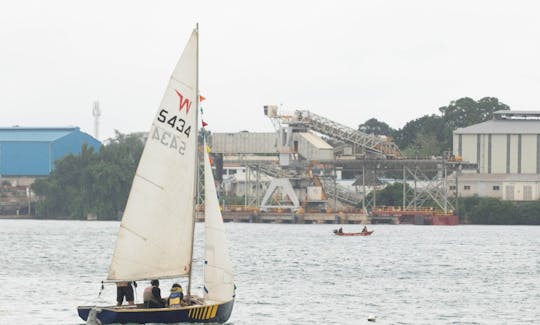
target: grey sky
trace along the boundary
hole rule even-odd
[[[101,1],[3,1],[0,8],[0,92],[1,126],[80,126],[83,131],[93,134],[92,102],[98,98],[102,105],[100,140],[112,136],[114,128],[124,133],[148,130],[171,72],[196,22],[200,23],[200,90],[207,99],[203,105],[210,130],[214,132],[272,131],[272,123],[262,114],[264,104],[283,104],[283,110],[306,109],[355,128],[373,116],[399,129],[408,121],[426,114],[438,114],[438,108],[464,96],[476,98],[495,96],[515,110],[539,110],[536,97],[540,86],[540,6],[536,1],[308,1]]]

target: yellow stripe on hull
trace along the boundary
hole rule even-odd
[[[216,317],[217,312],[218,308],[218,305],[211,305],[207,306],[201,307],[196,307],[189,310],[188,316],[193,319],[202,320],[207,320]]]

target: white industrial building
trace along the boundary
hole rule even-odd
[[[540,112],[524,111],[499,111],[494,113],[494,119],[467,127],[455,130],[453,136],[453,154],[468,162],[474,163],[478,165],[476,173],[463,173],[458,175],[458,190],[460,196],[474,196],[472,195],[494,197],[506,200],[535,200],[540,199]],[[455,184],[450,186],[450,190],[456,190]]]

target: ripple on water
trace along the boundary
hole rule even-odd
[[[377,316],[377,324],[534,324],[540,317],[540,227],[494,226],[423,227],[413,226],[372,225],[376,232],[370,237],[338,237],[331,234],[336,225],[231,224],[226,225],[231,243],[231,252],[236,273],[237,299],[229,324],[368,324],[367,317],[372,314]],[[82,324],[74,309],[81,304],[109,304],[115,301],[115,289],[108,285],[99,298],[100,281],[105,278],[119,223],[115,222],[0,220],[0,279],[4,303],[0,307],[0,324]],[[202,239],[195,240],[194,290],[201,291]],[[137,295],[140,300],[145,283],[140,283]],[[204,228],[198,223],[195,233],[202,234]],[[344,225],[352,231],[357,225]],[[164,280],[163,289],[169,285]]]

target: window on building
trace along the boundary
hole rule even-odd
[[[471,189],[470,185],[465,185],[464,188],[464,190],[470,190]]]
[[[500,189],[500,187],[498,186],[493,186],[493,190],[495,191],[499,191]]]
[[[449,188],[449,189],[453,191],[454,190],[456,190],[456,186],[451,185]]]

